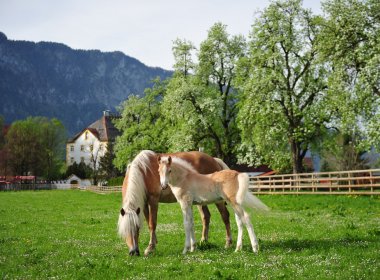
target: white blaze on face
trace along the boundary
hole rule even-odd
[[[160,161],[160,166],[159,171],[161,187],[164,189],[168,186],[169,182],[170,165],[170,161],[168,157],[162,157]]]

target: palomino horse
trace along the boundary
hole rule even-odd
[[[183,214],[186,238],[183,253],[189,251],[193,252],[195,248],[195,242],[193,220],[192,205],[195,204],[205,205],[211,203],[216,203],[222,201],[226,201],[233,207],[238,228],[238,235],[236,251],[241,250],[242,246],[243,224],[247,227],[253,251],[253,252],[258,253],[258,243],[249,215],[245,210],[243,206],[265,210],[269,210],[266,205],[248,191],[249,179],[247,173],[242,173],[232,170],[224,170],[207,175],[200,174],[188,163],[177,157],[166,156],[164,157],[158,157],[160,181],[162,189],[166,189],[168,185],[180,204]]]
[[[158,170],[157,154],[152,151],[145,150],[139,153],[134,159],[127,170],[122,189],[123,204],[120,212],[118,224],[118,233],[126,242],[129,248],[129,255],[139,255],[139,249],[138,245],[139,231],[142,225],[142,214],[139,212],[143,212],[148,223],[150,232],[150,242],[144,253],[146,255],[154,251],[157,242],[156,233],[158,202],[172,203],[177,201],[170,189],[162,190],[160,186],[160,180]],[[200,173],[206,174],[229,168],[221,160],[200,152],[181,152],[183,153],[164,154],[180,158],[189,163],[196,170]],[[226,228],[226,247],[229,247],[232,243],[229,218],[229,214],[224,201],[216,204]],[[202,241],[207,241],[210,218],[210,213],[207,206],[199,206],[203,224]]]

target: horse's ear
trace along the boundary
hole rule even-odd
[[[140,208],[137,208],[136,210],[136,214],[139,215],[140,211]]]
[[[159,155],[158,154],[157,159],[158,163],[162,162],[161,161],[161,156]]]
[[[172,162],[172,159],[169,155],[168,160],[169,166]]]

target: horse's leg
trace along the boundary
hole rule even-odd
[[[244,220],[243,220],[246,226],[250,239],[252,247],[254,253],[258,253],[259,247],[258,243],[257,238],[254,232],[254,229],[250,220],[250,217],[248,213],[243,209],[244,215]]]
[[[208,241],[208,236],[210,220],[211,215],[209,210],[207,206],[205,204],[204,206],[198,205],[197,207],[199,211],[202,220],[203,230],[202,228],[202,233],[201,242]]]
[[[192,203],[189,203],[185,201],[180,201],[180,203],[183,215],[183,219],[185,231],[185,245],[183,250],[183,254],[186,254],[188,250],[193,251],[194,251],[195,244],[194,231],[193,233],[190,231],[194,230],[193,223]]]
[[[257,253],[258,251],[258,242],[251,223],[250,220],[249,214],[245,211],[241,205],[235,204],[233,206],[235,213],[236,220],[238,225],[238,240],[237,244],[236,251],[240,250],[242,246],[242,233],[243,235],[242,228],[242,223],[243,225],[243,222],[247,229],[251,243],[253,251],[253,252]]]
[[[237,242],[236,248],[235,251],[236,252],[240,251],[242,248],[243,230],[243,223],[240,215],[235,211],[235,217],[238,229]]]
[[[224,202],[219,202],[221,203],[216,203],[217,208],[221,215],[221,216],[226,228],[226,241],[225,248],[229,248],[232,244],[232,238],[230,225],[229,212],[226,206],[226,203]]]
[[[154,197],[150,197],[148,200],[149,214],[149,221],[148,221],[150,233],[150,239],[148,247],[145,249],[144,254],[146,256],[153,252],[155,248],[157,243],[156,230],[157,221],[158,203],[159,198]]]

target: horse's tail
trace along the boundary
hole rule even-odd
[[[269,207],[264,204],[261,200],[252,194],[249,190],[249,178],[247,174],[245,173],[240,173],[238,176],[239,190],[238,188],[237,198],[237,202],[244,205],[245,206],[259,210],[270,211]]]
[[[225,164],[227,163],[224,163],[224,161],[218,158],[214,157],[214,159],[218,164],[221,168],[223,170],[227,170],[231,169]]]

